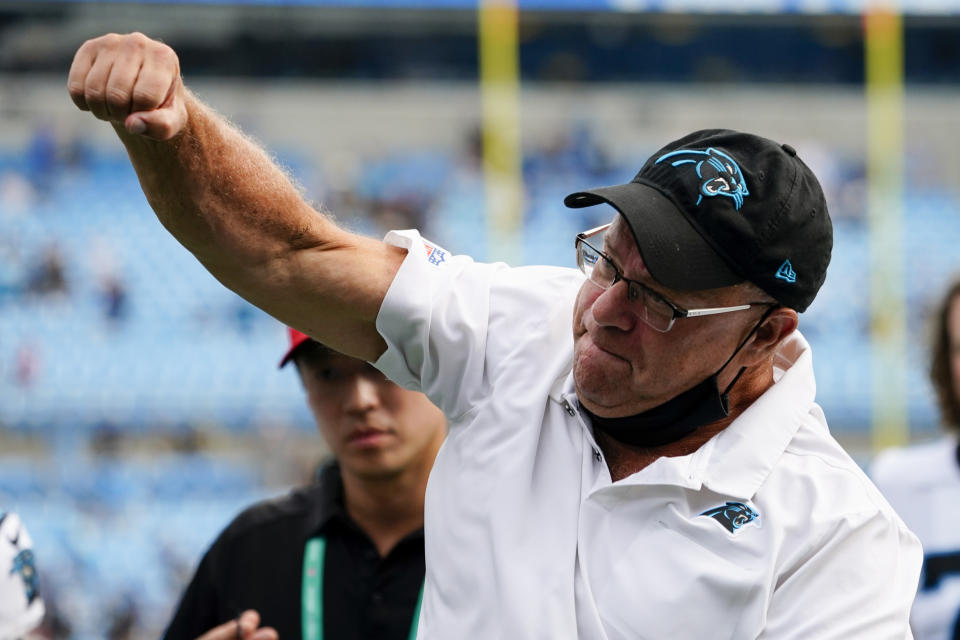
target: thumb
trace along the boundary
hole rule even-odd
[[[186,113],[184,109],[177,109],[171,105],[153,110],[136,112],[127,116],[124,122],[124,127],[130,134],[141,135],[159,141],[166,141],[177,135],[184,127],[186,123]]]

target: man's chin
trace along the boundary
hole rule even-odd
[[[574,366],[574,385],[578,399],[583,406],[596,415],[606,417],[612,412],[616,412],[616,407],[620,404],[617,397],[623,390],[617,389],[613,380],[598,380],[597,376],[586,375],[586,385],[578,372],[578,368]],[[580,370],[580,374],[586,373]]]
[[[628,362],[602,349],[591,343],[575,353],[573,368],[575,378],[579,387],[584,388],[592,387],[601,388],[617,382],[622,384],[625,378],[630,375],[630,367]]]
[[[624,378],[616,378],[605,373],[598,375],[587,367],[577,367],[575,362],[573,373],[574,386],[579,402],[588,410],[595,415],[605,418],[614,418],[634,415],[645,410],[638,401],[638,394],[630,395],[629,390],[629,381]]]
[[[351,461],[350,470],[355,476],[369,482],[388,482],[395,479],[401,474],[401,470],[396,463],[391,463],[376,461]]]

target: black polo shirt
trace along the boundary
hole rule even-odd
[[[343,500],[343,487],[338,467],[331,465],[321,471],[317,484],[292,491],[284,497],[261,502],[243,511],[218,537],[203,558],[164,636],[168,640],[192,640],[214,627],[236,617],[241,611],[252,608],[260,612],[262,625],[274,627],[282,640],[301,638],[302,631],[301,611],[304,549],[308,540],[321,534],[325,540],[323,587],[323,640],[408,640],[425,572],[423,531],[419,530],[403,538],[383,559],[370,539],[347,515]]]

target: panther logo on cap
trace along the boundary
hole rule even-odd
[[[725,505],[718,506],[703,512],[698,515],[712,517],[722,524],[729,532],[734,533],[742,527],[758,518],[759,514],[750,507],[743,503],[732,501],[727,501]]]
[[[688,164],[692,164],[700,181],[700,194],[696,204],[699,205],[704,197],[726,196],[733,199],[737,210],[741,208],[745,197],[750,195],[741,170],[737,162],[727,154],[711,147],[704,150],[678,150],[660,156],[654,164],[658,164],[669,158],[673,158],[670,163],[674,167]]]

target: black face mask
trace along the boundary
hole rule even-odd
[[[718,386],[718,376],[776,307],[770,307],[723,365],[713,374],[701,382],[660,405],[636,415],[616,418],[603,418],[594,414],[581,405],[581,409],[589,416],[593,427],[621,443],[635,446],[652,447],[674,442],[688,435],[701,426],[712,423],[729,416],[729,393],[746,368],[741,369],[722,393]]]

